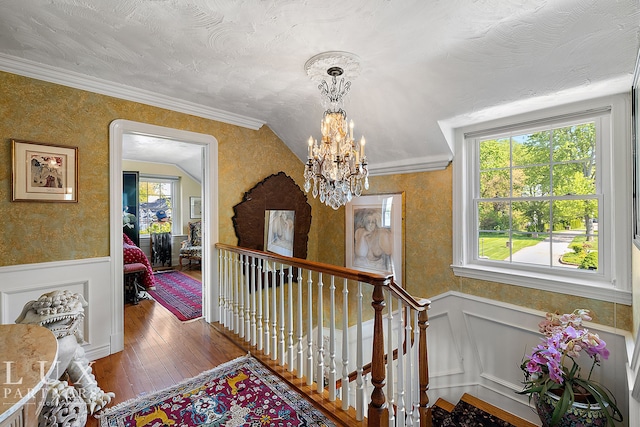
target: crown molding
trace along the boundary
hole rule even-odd
[[[443,170],[452,162],[452,156],[443,155],[439,156],[425,157],[402,161],[382,163],[378,163],[374,165],[369,164],[368,169],[370,176],[375,176],[412,173]]]
[[[7,72],[78,89],[161,108],[192,115],[255,130],[260,129],[265,123],[264,121],[193,103],[177,99],[152,92],[88,76],[83,74],[46,65],[0,53],[0,70]]]

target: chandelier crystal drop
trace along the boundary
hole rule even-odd
[[[305,166],[304,178],[305,178],[304,188],[307,193],[312,189],[313,198],[319,197],[320,201],[336,210],[350,201],[354,196],[359,197],[363,190],[369,189],[367,162],[365,152],[365,138],[355,141],[353,135],[354,125],[353,121],[347,122],[347,115],[343,108],[343,101],[351,86],[351,82],[342,77],[344,68],[334,65],[326,69],[332,84],[323,79],[318,87],[323,98],[323,107],[326,108],[321,123],[322,138],[319,142],[311,136],[308,141],[308,160]],[[305,67],[310,75],[312,67],[317,67],[319,63],[335,62],[335,58],[321,54],[307,62]],[[343,53],[338,59],[344,59]],[[313,60],[319,57],[318,61]]]

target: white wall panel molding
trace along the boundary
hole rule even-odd
[[[82,294],[89,304],[85,309],[85,318],[83,328],[84,336],[86,343],[84,347],[86,353],[90,360],[110,355],[111,316],[112,308],[110,304],[111,280],[110,257],[95,258],[0,267],[0,323],[5,324],[14,323],[26,303],[36,299],[45,293],[57,290],[67,290]]]
[[[519,367],[524,356],[531,353],[533,347],[538,344],[541,337],[537,325],[545,317],[543,312],[480,297],[454,292],[449,292],[433,298],[429,315],[431,324],[427,331],[428,336],[430,380],[429,398],[433,402],[441,397],[455,404],[464,392],[468,393],[532,422],[539,423],[539,419],[529,405],[528,397],[515,393],[522,389],[523,374]],[[629,362],[634,353],[628,344],[633,341],[629,333],[615,328],[590,323],[586,326],[605,340],[611,353],[610,358],[594,371],[594,378],[603,383],[613,392],[626,419],[630,419],[630,410],[637,407],[637,402],[629,402],[630,386],[627,373],[632,370]],[[459,347],[461,369],[454,371],[447,371],[449,351],[445,349]]]
[[[461,349],[461,345],[459,338],[453,331],[459,328],[454,327],[452,318],[449,310],[434,314],[429,313],[429,326],[427,329],[428,348],[435,350],[428,353],[430,370],[429,371],[430,378],[445,377],[464,373],[463,355]]]
[[[522,372],[519,367],[519,359],[513,360],[511,352],[503,352],[498,350],[506,346],[523,350],[521,357],[539,342],[540,336],[537,329],[521,325],[508,318],[503,319],[469,311],[463,311],[466,327],[470,332],[470,344],[478,365],[480,377],[498,385],[510,389],[514,392],[521,390]]]
[[[72,280],[70,281],[62,280],[60,281],[49,281],[40,283],[16,286],[12,288],[10,287],[0,290],[0,308],[2,306],[0,322],[3,324],[15,323],[16,319],[20,315],[25,304],[31,301],[36,300],[43,294],[57,290],[66,290],[80,294],[89,302],[90,296],[89,284],[88,280]],[[82,328],[84,339],[87,344],[91,344],[91,332],[86,321]]]

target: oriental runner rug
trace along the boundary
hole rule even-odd
[[[146,290],[153,298],[156,301],[166,308],[180,320],[185,321],[202,317],[202,283],[179,271],[155,272],[154,277],[156,285],[154,290]]]
[[[251,356],[247,355],[231,361],[167,389],[143,396],[104,410],[96,416],[100,421],[100,427],[116,427],[169,426],[181,427],[204,426],[208,427],[221,426],[235,427],[240,426],[306,426],[331,427],[336,426],[301,395]]]

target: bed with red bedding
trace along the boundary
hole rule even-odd
[[[155,282],[152,268],[148,259],[142,250],[137,246],[133,242],[124,232],[123,235],[123,260],[124,264],[142,263],[146,268],[143,280],[143,284],[146,289],[155,289]]]

